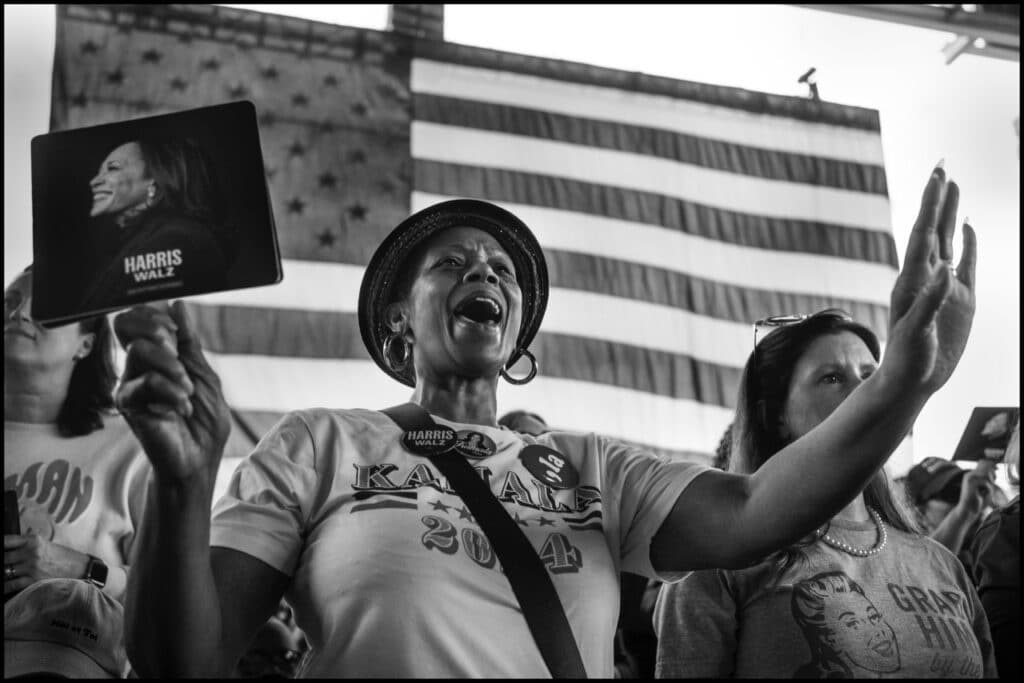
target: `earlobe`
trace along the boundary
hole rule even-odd
[[[83,337],[78,350],[74,357],[76,361],[87,357],[92,351],[95,341],[95,333],[89,333]]]
[[[406,332],[408,327],[407,316],[404,303],[400,302],[393,302],[386,307],[385,312],[385,319],[388,327],[393,333],[402,334]]]

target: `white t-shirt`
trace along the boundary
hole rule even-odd
[[[104,417],[104,428],[83,436],[61,437],[55,424],[33,424],[4,421],[4,488],[17,490],[21,533],[36,534],[47,540],[101,558],[112,571],[126,571],[136,530],[141,520],[151,466],[141,446],[121,416]],[[114,584],[120,588],[114,598],[122,601],[125,578],[110,576],[105,591],[110,593]]]
[[[268,433],[236,471],[224,496],[215,504],[210,543],[250,554],[293,578],[286,595],[314,649],[301,675],[324,677],[549,677],[511,588],[488,543],[466,507],[426,458],[411,454],[401,446],[401,428],[377,411],[312,409],[290,413]],[[470,460],[521,527],[548,568],[576,638],[589,677],[613,676],[613,638],[618,614],[620,569],[672,581],[682,575],[658,576],[649,562],[650,541],[688,483],[708,468],[691,463],[670,462],[595,435],[553,433],[534,438],[501,429],[454,423],[434,416],[437,423],[483,435],[495,443],[495,454]],[[574,489],[555,490],[537,480],[517,457],[525,444],[547,445],[562,454],[580,476]]]

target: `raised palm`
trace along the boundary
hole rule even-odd
[[[919,213],[911,234],[902,269],[892,290],[889,325],[889,344],[887,354],[899,362],[899,372],[910,388],[920,389],[930,394],[940,388],[951,376],[963,353],[969,336],[975,309],[976,237],[971,226],[964,223],[962,255],[956,270],[951,270],[953,238],[960,191],[955,183],[947,179],[942,168],[938,166],[932,173],[924,192]]]

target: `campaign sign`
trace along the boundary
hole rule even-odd
[[[977,407],[974,408],[954,453],[953,460],[977,461],[983,458],[999,461],[1003,459],[1013,430],[1019,421],[1020,407]]]
[[[277,283],[282,279],[281,261],[259,139],[255,106],[244,101],[36,136],[31,143],[33,218],[33,319],[50,327],[143,303]]]

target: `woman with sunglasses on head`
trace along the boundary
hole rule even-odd
[[[748,568],[703,570],[661,589],[654,616],[659,638],[656,674],[660,677],[876,677],[994,676],[995,670],[989,629],[979,599],[962,565],[946,548],[923,535],[893,490],[884,469],[878,469],[863,492],[813,533]],[[876,335],[841,312],[830,310],[804,318],[768,320],[782,325],[769,332],[752,351],[742,375],[728,471],[752,475],[793,442],[814,430],[879,369],[880,345]]]
[[[579,675],[611,677],[620,570],[669,581],[693,569],[741,566],[789,544],[823,524],[855,498],[903,437],[929,396],[946,382],[964,350],[973,316],[974,236],[966,226],[964,255],[955,278],[949,266],[958,194],[939,167],[929,180],[904,266],[893,292],[887,361],[827,419],[750,476],[723,472],[691,463],[671,462],[596,435],[550,432],[535,436],[497,428],[497,379],[528,349],[543,316],[548,291],[545,258],[530,230],[512,214],[484,201],[454,200],[423,209],[395,228],[370,260],[360,293],[359,320],[367,350],[383,372],[412,388],[410,410],[433,425],[430,429],[405,429],[379,410],[301,410],[284,417],[236,472],[210,523],[210,496],[229,427],[227,406],[180,301],[167,314],[141,306],[117,317],[115,328],[129,351],[117,401],[147,450],[155,471],[127,606],[129,653],[141,676],[224,676],[285,593],[313,647],[302,675],[492,677]],[[568,622],[569,638],[558,641],[569,658],[578,646],[578,668],[540,654],[547,642],[532,631],[552,624],[528,620],[509,579],[532,561],[553,590],[549,614]],[[477,484],[528,544],[497,563],[466,498],[448,486],[469,469],[459,486]],[[422,457],[423,448],[448,449]]]

